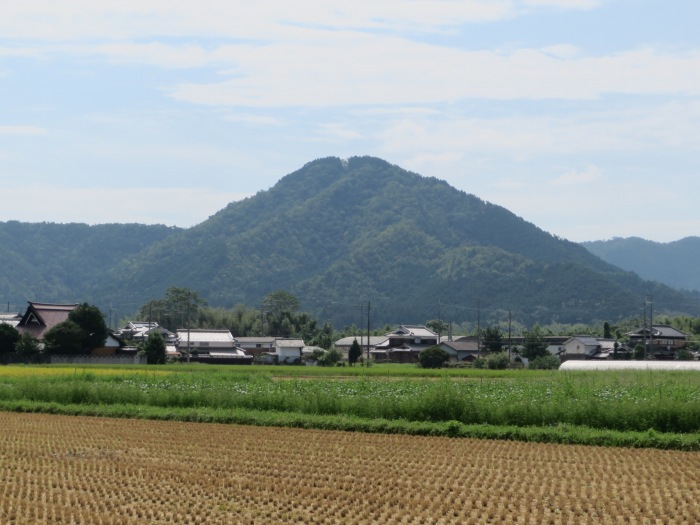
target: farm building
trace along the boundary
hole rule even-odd
[[[558,370],[563,371],[607,370],[670,370],[683,371],[685,370],[700,371],[700,361],[625,361],[603,360],[571,360],[563,363]]]

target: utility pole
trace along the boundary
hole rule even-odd
[[[188,293],[187,312],[187,361],[188,365],[190,362],[190,354],[191,356],[190,347],[191,342],[190,331],[190,303],[191,303],[189,294]]]
[[[480,357],[481,347],[481,341],[480,320],[480,300],[481,299],[477,298],[477,352],[479,357]]]
[[[367,355],[367,365],[369,365],[370,353],[370,303],[368,300],[367,311],[367,351],[366,349]]]
[[[508,351],[509,363],[510,363],[512,355],[512,344],[511,333],[511,329],[512,319],[511,312],[509,309],[508,318]]]
[[[648,347],[645,344],[645,360],[647,357],[646,351],[647,347],[650,352],[651,350],[652,339],[653,333],[653,296],[651,293],[649,296],[649,324],[648,335],[649,333]],[[645,298],[645,307],[646,305],[646,296]]]
[[[261,337],[265,337],[265,313],[264,302],[261,306]]]

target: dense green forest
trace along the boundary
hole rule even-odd
[[[334,158],[319,159],[282,178],[274,187],[224,208],[199,225],[186,229],[132,225],[99,226],[0,223],[0,240],[6,248],[0,261],[6,269],[0,282],[0,299],[20,306],[27,300],[91,302],[118,318],[134,313],[140,305],[164,295],[171,286],[195,289],[211,308],[261,308],[264,297],[275,290],[285,290],[299,299],[301,309],[319,322],[337,327],[363,324],[368,314],[372,326],[401,323],[419,323],[438,318],[455,324],[515,322],[530,325],[615,322],[640,315],[644,297],[653,293],[657,313],[699,315],[700,301],[695,295],[650,282],[601,260],[582,246],[553,236],[502,208],[455,189],[443,181],[411,173],[377,158],[356,157],[345,160]],[[36,231],[34,241],[26,241],[21,230]]]

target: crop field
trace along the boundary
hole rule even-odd
[[[387,435],[298,429],[0,412],[0,521],[3,525],[76,524],[307,524],[337,523],[352,524],[578,524],[700,524],[700,452],[626,449],[398,435]]]
[[[500,375],[462,373],[461,377],[420,377],[397,375],[320,375],[300,376],[294,374],[313,374],[316,367],[171,367],[132,368],[24,367],[0,367],[0,409],[18,411],[39,411],[77,415],[84,414],[110,416],[310,427],[336,429],[475,437],[499,437],[554,442],[700,450],[700,374],[689,372],[552,372],[531,374],[528,370]]]

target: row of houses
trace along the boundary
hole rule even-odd
[[[689,335],[669,325],[652,325],[626,334],[627,343],[621,344],[615,340],[590,336],[545,336],[543,339],[550,353],[559,357],[562,361],[592,359],[612,359],[616,354],[620,357],[634,352],[636,347],[641,344],[647,357],[658,359],[673,359],[677,351],[687,347]],[[346,337],[334,343],[347,357],[347,352],[355,339],[364,349],[368,349],[369,355],[373,360],[381,362],[412,363],[417,362],[420,351],[430,346],[437,345],[448,353],[452,362],[474,361],[484,353],[480,339],[476,336],[442,336],[423,326],[402,325],[395,330],[383,336],[372,336]],[[524,336],[515,336],[503,344],[516,349],[524,344],[525,340]]]
[[[306,345],[302,339],[265,336],[255,337],[234,337],[229,330],[205,329],[182,329],[172,332],[154,322],[130,322],[122,328],[111,333],[103,347],[94,350],[93,355],[106,356],[135,353],[137,348],[126,343],[145,341],[152,333],[158,333],[165,339],[167,356],[176,359],[185,359],[204,362],[231,363],[270,362],[294,363],[316,349]],[[402,325],[385,335],[346,337],[335,342],[335,346],[347,361],[349,349],[356,339],[367,357],[375,362],[416,363],[421,351],[431,346],[440,346],[449,354],[451,362],[474,361],[483,353],[480,339],[475,336],[442,336],[424,326]],[[623,354],[631,352],[637,345],[642,344],[646,355],[658,359],[672,359],[678,349],[685,348],[689,339],[688,335],[668,325],[652,325],[626,334],[629,341],[626,345],[620,345],[615,340],[584,336],[553,336],[544,338],[551,354],[559,356],[563,361],[574,359],[609,359],[616,353]],[[6,323],[40,340],[47,330],[66,319],[77,304],[55,304],[30,302],[25,314],[0,314],[0,323]],[[505,342],[515,349],[524,343],[524,337],[514,337]]]

